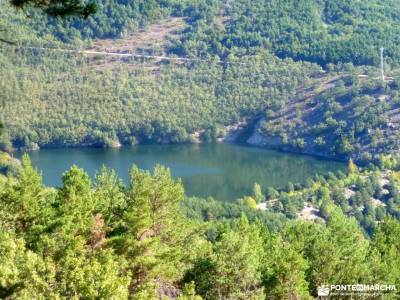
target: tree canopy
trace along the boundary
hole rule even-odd
[[[76,16],[86,18],[88,17],[96,11],[96,5],[94,1],[87,3],[81,0],[52,0],[48,1],[34,0],[9,0],[11,5],[19,9],[26,9],[34,8],[44,12],[44,13],[53,17],[57,17]]]
[[[174,298],[183,299],[285,299],[292,298],[311,299],[316,296],[318,286],[327,284],[383,282],[389,284],[399,284],[399,243],[400,225],[397,219],[386,216],[382,222],[377,223],[370,235],[366,235],[354,218],[345,216],[340,208],[331,204],[327,212],[327,223],[296,220],[286,221],[277,227],[264,225],[258,217],[252,220],[245,215],[251,216],[244,208],[241,214],[223,218],[196,219],[188,216],[182,183],[172,179],[168,169],[157,165],[152,173],[132,167],[130,186],[124,186],[113,171],[103,168],[92,181],[84,170],[74,166],[62,176],[63,185],[58,188],[49,188],[43,185],[41,176],[31,165],[29,158],[25,155],[19,177],[0,178],[0,297],[12,299],[51,298],[89,298],[144,299]],[[268,222],[281,217],[268,213]],[[395,299],[399,294],[388,293],[386,297]],[[203,204],[213,205],[209,200]],[[232,205],[227,211],[233,212]]]

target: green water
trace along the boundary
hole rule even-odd
[[[330,171],[344,170],[345,166],[343,163],[302,155],[284,153],[263,149],[236,145],[216,143],[217,144],[171,145],[142,145],[134,147],[125,147],[118,149],[77,148],[73,149],[44,149],[29,153],[34,166],[43,171],[44,183],[50,186],[57,186],[61,184],[61,174],[74,164],[85,169],[91,177],[104,165],[115,170],[124,181],[128,183],[128,174],[130,167],[134,164],[143,169],[152,169],[157,163],[169,167],[174,177],[182,178],[187,195],[204,197],[211,196],[219,200],[232,201],[242,196],[250,193],[255,182],[260,183],[263,188],[270,186],[279,187],[284,186],[289,182],[303,182],[309,177],[316,174],[325,174]]]

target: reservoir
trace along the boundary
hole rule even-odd
[[[215,143],[211,144],[157,145],[141,145],[116,149],[80,148],[43,149],[29,153],[33,166],[42,171],[44,183],[49,186],[61,186],[61,175],[73,165],[83,168],[93,178],[94,174],[104,165],[115,170],[122,180],[127,184],[129,183],[129,170],[133,164],[140,168],[152,170],[157,163],[168,167],[175,178],[182,178],[187,196],[193,196],[206,197],[211,196],[218,200],[227,201],[232,201],[245,195],[250,195],[255,182],[259,183],[265,191],[268,186],[279,187],[286,186],[289,182],[296,183],[302,183],[312,175],[346,170],[346,164],[336,161],[321,159],[315,157],[231,144]],[[18,153],[18,158],[23,154]]]

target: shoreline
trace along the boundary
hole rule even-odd
[[[215,143],[246,147],[250,148],[261,149],[278,152],[284,154],[290,154],[306,156],[315,158],[319,160],[334,161],[343,163],[347,162],[347,159],[330,156],[322,154],[312,153],[301,151],[297,151],[290,149],[283,149],[279,146],[267,145],[259,145],[248,143],[244,141],[240,141],[228,140],[219,139],[212,142],[200,142],[192,143],[194,142],[172,143],[138,143],[134,145],[125,144],[121,144],[117,147],[104,147],[96,145],[83,144],[79,145],[65,145],[53,146],[55,145],[48,146],[36,147],[32,149],[28,149],[24,148],[20,149],[16,149],[10,154],[12,155],[15,153],[29,153],[47,149],[98,149],[117,150],[123,148],[128,148],[144,146],[167,146],[190,145],[196,145],[211,144]]]

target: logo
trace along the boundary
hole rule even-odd
[[[396,286],[387,284],[345,284],[347,285],[339,284],[335,285],[322,285],[317,288],[317,294],[319,297],[338,296],[355,296],[353,295],[377,296],[381,295],[385,293],[396,292]]]
[[[317,292],[318,296],[329,296],[330,292],[330,287],[327,285],[323,285],[318,287]]]

